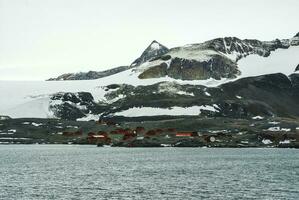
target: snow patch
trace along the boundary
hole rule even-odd
[[[78,129],[78,126],[67,126],[67,128],[71,128]]]
[[[211,96],[211,94],[206,91],[203,93],[207,96]]]
[[[256,117],[252,117],[252,119],[259,120],[261,120],[265,118],[261,116],[254,116]]]
[[[248,56],[238,61],[238,65],[240,72],[241,70],[241,76],[237,78],[239,78],[269,74],[278,73],[282,73],[286,75],[290,75],[290,74],[294,73],[295,69],[299,62],[299,46],[292,46],[287,49],[278,49],[272,52],[271,52],[270,56],[266,57],[264,57],[254,54]]]
[[[118,100],[122,99],[126,97],[126,95],[120,94],[116,97],[111,99],[107,98],[109,99],[106,98],[105,102],[109,104],[111,104],[118,101]]]
[[[84,117],[76,119],[78,120],[76,121],[89,121],[94,120],[95,121],[99,120],[99,115],[88,114]]]
[[[263,139],[262,142],[263,144],[268,145],[268,144],[272,144],[272,141],[268,139]]]
[[[194,93],[190,93],[183,91],[178,91],[177,94],[182,95],[191,96],[195,96]]]
[[[169,55],[173,58],[177,57],[178,58],[191,60],[195,60],[201,62],[207,62],[211,59],[213,55],[221,55],[221,54],[213,50],[200,49],[201,47],[197,45],[191,45],[191,46],[175,48],[166,54]]]
[[[175,106],[170,108],[164,108],[144,107],[134,107],[124,111],[118,112],[113,115],[117,116],[136,117],[143,116],[150,116],[169,115],[175,116],[184,115],[199,115],[203,109],[204,110],[205,110],[213,112],[218,112],[215,108],[214,106],[206,105],[205,106],[201,106],[183,107],[179,107]]]
[[[0,132],[0,135],[13,135],[15,133],[9,132]]]
[[[48,97],[44,98],[41,98],[30,101],[23,104],[21,104],[13,108],[7,110],[1,111],[5,114],[15,118],[52,118],[54,117],[52,112],[50,111],[49,106],[50,98]]]
[[[0,138],[0,140],[28,140],[32,138],[15,138],[7,137],[4,137]]]
[[[285,141],[280,141],[279,144],[290,144],[291,143],[290,140],[283,140]]]
[[[153,42],[150,46],[151,49],[157,50],[161,48],[159,43],[155,42]]]
[[[38,123],[32,122],[32,125],[38,127],[44,124],[41,123]]]
[[[268,124],[271,124],[276,125],[281,123],[276,121],[275,121],[272,121],[268,122]]]
[[[270,127],[266,130],[269,131],[276,132],[280,131],[285,132],[289,132],[292,130],[289,128],[281,128],[278,126],[276,127]]]
[[[159,146],[164,147],[172,147],[171,144],[162,144]]]
[[[0,120],[6,120],[10,118],[6,116],[0,116]]]

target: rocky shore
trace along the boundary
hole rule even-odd
[[[0,124],[0,144],[93,144],[98,146],[129,147],[226,147],[230,148],[261,147],[299,148],[299,120],[294,118],[276,118],[272,117],[266,118],[258,116],[240,119],[220,117],[201,117],[197,116],[175,117],[159,116],[161,117],[146,117],[124,118],[120,117],[112,119],[108,119],[97,121],[75,121],[55,119],[13,119],[1,117]]]

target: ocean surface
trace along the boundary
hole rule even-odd
[[[161,199],[226,199],[272,199],[299,200],[299,150],[293,149],[224,149],[192,148],[100,148],[93,146],[59,145],[0,145],[0,199],[7,200],[16,199],[20,200],[47,199],[150,199],[156,200]]]

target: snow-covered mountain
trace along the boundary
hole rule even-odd
[[[219,38],[198,44],[193,44],[169,49],[155,41],[145,50],[139,58],[134,61],[128,69],[95,80],[37,81],[18,82],[12,81],[0,81],[0,115],[7,115],[15,118],[24,117],[77,119],[81,120],[96,119],[101,115],[137,116],[142,115],[220,115],[224,116],[228,115],[243,117],[255,115],[299,115],[295,110],[299,110],[299,98],[298,75],[295,71],[299,63],[299,38],[297,34],[294,38],[264,42],[256,40],[242,40],[233,37]],[[278,98],[280,101],[268,100]],[[274,106],[279,104],[279,110]]]
[[[129,68],[131,68],[139,74],[138,78],[142,79],[167,77],[171,77],[175,79],[188,80],[203,80],[211,78],[219,80],[223,78],[227,78],[231,79],[241,75],[237,62],[250,55],[257,55],[263,57],[267,57],[274,51],[278,49],[287,49],[293,46],[298,46],[299,44],[298,33],[293,38],[287,39],[268,41],[250,40],[246,39],[244,40],[234,37],[217,38],[203,43],[186,45],[181,47],[177,47],[169,49],[156,41],[154,41],[143,51],[142,55],[138,58],[129,66],[113,68],[109,70],[98,72],[91,71],[86,73],[75,73],[64,74],[56,78],[48,79],[51,80],[87,80],[100,78],[112,75],[124,71]]]
[[[192,44],[181,47],[172,48],[166,53],[153,59],[149,60],[138,67],[136,70],[142,72],[138,77],[144,79],[151,78],[156,78],[168,76],[176,79],[191,80],[203,80],[211,78],[218,80],[222,78],[235,78],[242,74],[237,62],[250,55],[257,55],[263,57],[267,57],[274,51],[278,49],[287,49],[291,47],[299,45],[298,37],[297,35],[290,39],[285,39],[281,40],[277,39],[272,41],[243,40],[233,37],[219,38],[198,44]]]

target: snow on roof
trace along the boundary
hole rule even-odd
[[[105,138],[105,136],[103,135],[93,135],[90,137],[97,138]]]

